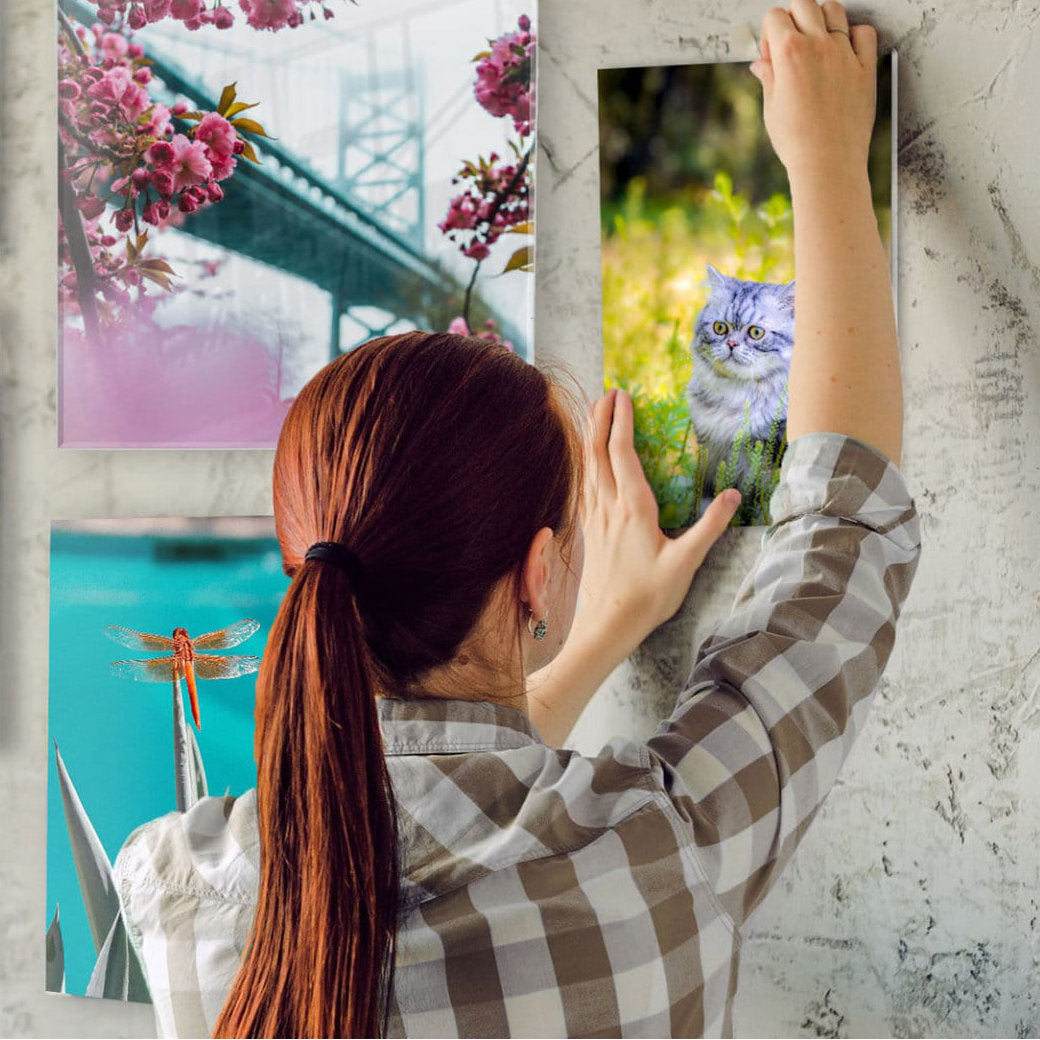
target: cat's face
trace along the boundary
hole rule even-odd
[[[794,283],[764,283],[733,278],[722,275],[709,265],[707,275],[712,294],[696,319],[693,346],[694,359],[707,365],[721,379],[755,381],[786,374],[789,369],[794,334]]]

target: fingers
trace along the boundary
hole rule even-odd
[[[847,15],[844,6],[836,0],[827,0],[822,4],[821,9],[826,27],[829,32],[840,30],[843,35],[849,33],[849,25]]]
[[[850,33],[850,41],[854,51],[863,66],[867,68],[872,68],[876,65],[878,56],[878,42],[876,30],[871,25],[858,25],[851,28]]]
[[[772,88],[773,80],[773,72],[768,41],[763,31],[760,42],[760,58],[750,64],[749,71],[762,84],[764,93],[768,95]]]
[[[774,7],[767,11],[763,18],[761,33],[761,46],[763,58],[769,61],[769,54],[785,37],[797,34],[797,29],[788,11],[779,7]]]
[[[792,21],[799,31],[806,35],[827,36],[827,24],[825,20],[823,11],[816,0],[792,0],[790,12]]]
[[[604,492],[612,495],[617,492],[608,451],[608,443],[610,438],[616,391],[611,389],[591,406],[592,428],[586,455],[586,486],[589,491]]]
[[[614,411],[609,440],[609,456],[614,478],[619,489],[642,489],[647,482],[634,447],[634,415],[632,401],[629,395],[622,391],[617,391],[614,402]]]
[[[710,549],[726,530],[740,505],[741,495],[734,489],[730,489],[715,498],[696,524],[677,539],[675,544],[682,546],[694,568],[699,568]]]

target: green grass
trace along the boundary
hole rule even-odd
[[[685,390],[692,371],[690,348],[695,317],[707,299],[706,266],[709,262],[725,275],[766,281],[786,281],[793,277],[793,243],[790,201],[778,194],[756,207],[733,188],[731,179],[724,173],[716,175],[714,190],[693,190],[676,200],[646,200],[640,180],[633,181],[621,205],[604,214],[602,258],[605,386],[623,388],[633,396],[636,428],[635,446],[659,505],[661,527],[668,529],[689,526],[698,519],[705,482],[704,461],[693,432]],[[739,438],[734,451],[747,450],[753,471],[739,487],[745,497],[734,523],[768,523],[768,500],[778,479],[781,451],[773,454],[768,443]],[[716,478],[719,491],[728,486],[726,471],[733,474],[739,454],[732,454]]]

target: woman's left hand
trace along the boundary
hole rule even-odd
[[[586,469],[582,513],[584,556],[578,611],[566,642],[552,663],[528,677],[528,710],[544,740],[555,746],[563,742],[590,698],[614,668],[631,653],[651,631],[674,614],[684,600],[695,573],[736,512],[740,502],[739,492],[729,490],[718,496],[695,525],[676,539],[667,538],[658,527],[658,507],[635,451],[632,401],[626,393],[615,389],[592,406],[592,430],[586,453]]]
[[[618,646],[617,663],[630,653],[652,630],[675,614],[688,592],[692,579],[711,547],[727,528],[741,502],[739,492],[732,490],[719,494],[695,525],[675,539],[664,535],[658,525],[658,507],[634,448],[633,407],[629,394],[615,389],[596,402],[592,410],[592,433],[587,452],[583,522],[585,561],[581,585],[581,604],[578,616],[583,627],[593,626],[609,644]]]

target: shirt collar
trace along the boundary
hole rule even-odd
[[[400,755],[449,754],[478,751],[492,751],[518,748],[542,742],[531,720],[520,710],[491,702],[433,698],[407,700],[378,698],[376,702],[384,741],[384,753],[388,756]]]

